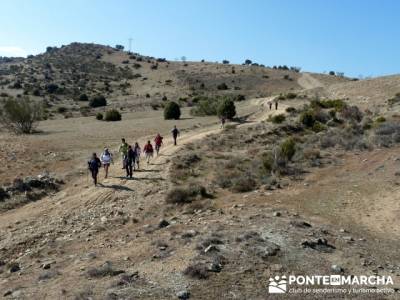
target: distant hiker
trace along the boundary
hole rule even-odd
[[[132,178],[133,176],[133,166],[135,162],[136,154],[135,152],[129,144],[126,158],[125,165],[126,169],[127,177]]]
[[[150,159],[153,157],[153,151],[154,153],[153,147],[150,141],[149,140],[145,146],[144,145],[143,151],[144,151],[147,162],[148,165],[150,163]]]
[[[269,109],[272,110],[272,101],[270,101],[268,103],[269,105]]]
[[[225,116],[222,116],[221,119],[221,129],[223,129],[225,125],[226,120]]]
[[[105,172],[105,178],[109,177],[108,176],[108,173],[109,167],[111,163],[112,162],[113,162],[112,158],[112,154],[109,152],[108,148],[105,148],[103,153],[102,154],[100,158],[100,160],[103,165]]]
[[[140,159],[141,149],[138,143],[136,141],[134,148],[134,150],[136,154],[135,160],[137,167],[138,170],[139,168]],[[135,163],[134,165],[134,170],[135,168]]]
[[[93,153],[91,158],[88,162],[88,168],[91,172],[95,187],[97,184],[97,178],[99,170],[100,166],[101,168],[101,163],[99,158],[97,157],[96,153]]]
[[[279,101],[275,100],[275,109],[278,110],[278,102]]]
[[[175,125],[171,132],[173,137],[175,147],[177,144],[177,138],[180,133],[176,126],[177,125]]]
[[[160,150],[162,143],[163,145],[163,137],[158,133],[156,137],[155,138],[154,143],[155,141],[155,149],[158,157],[159,151]]]
[[[122,158],[122,169],[125,169],[125,162],[128,149],[128,145],[125,140],[126,139],[122,138],[122,143],[119,148],[119,153],[121,154]]]

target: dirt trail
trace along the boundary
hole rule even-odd
[[[311,74],[307,73],[302,73],[302,75],[298,80],[298,84],[305,89],[311,89],[324,87],[324,86],[320,81],[313,77],[312,76]]]

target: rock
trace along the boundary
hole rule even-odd
[[[3,295],[3,297],[6,297],[12,294],[12,290],[7,290]]]
[[[103,216],[100,218],[101,223],[102,222],[103,223],[107,222],[107,217]]]
[[[281,215],[281,213],[277,211],[278,212],[274,212],[273,215],[273,216],[278,217],[282,216]]]
[[[185,239],[186,238],[191,238],[197,235],[197,232],[194,230],[189,230],[185,232],[181,235],[181,238]]]
[[[291,225],[295,227],[304,228],[308,228],[312,227],[311,224],[308,223],[304,221],[291,221],[290,224]]]
[[[163,219],[159,222],[159,223],[158,227],[161,228],[163,228],[169,226],[170,224],[167,220]]]
[[[343,239],[349,242],[354,241],[354,239],[350,236],[344,236]]]
[[[222,268],[222,265],[220,263],[212,262],[214,263],[210,263],[207,269],[210,272],[217,272],[215,273],[221,272]]]
[[[213,245],[209,245],[204,251],[206,253],[215,251],[218,252],[219,250],[217,246]]]
[[[341,228],[340,231],[341,233],[345,233],[347,231],[345,229]]]
[[[331,266],[331,270],[336,273],[340,273],[344,270],[339,266],[334,264],[334,265]]]
[[[178,299],[185,300],[190,298],[190,294],[189,291],[185,290],[184,290],[177,292],[176,295],[178,298]]]
[[[321,252],[325,252],[327,253],[331,252],[335,249],[337,249],[334,246],[329,244],[327,240],[323,238],[317,238],[319,239],[311,240],[306,240],[301,243],[301,244],[303,247],[304,248],[310,248]]]
[[[44,263],[43,263],[41,267],[44,269],[50,269],[51,267],[51,262],[46,262]]]

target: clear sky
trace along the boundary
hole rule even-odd
[[[121,44],[128,47],[128,39],[133,38],[132,51],[147,55],[172,59],[186,56],[188,60],[202,60],[219,61],[227,59],[234,63],[241,63],[247,58],[269,66],[276,65],[300,66],[303,70],[321,72],[333,70],[345,72],[347,76],[375,76],[400,73],[400,1],[394,0],[157,0],[0,0],[0,56],[35,54],[45,51],[46,46],[58,46],[76,41],[81,42],[91,42],[110,45]]]

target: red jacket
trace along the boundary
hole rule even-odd
[[[149,153],[153,152],[153,148],[151,144],[146,144],[143,149],[145,153],[149,152]]]

